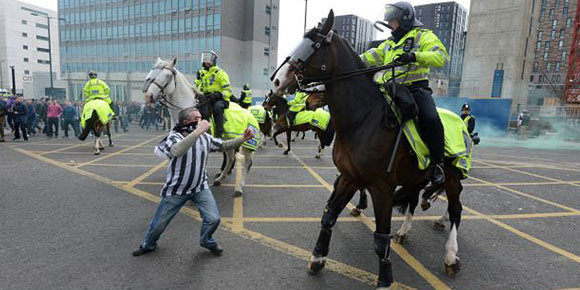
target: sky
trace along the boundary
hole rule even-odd
[[[335,15],[354,14],[367,19],[373,22],[380,19],[380,14],[385,4],[397,1],[381,0],[308,0],[307,29],[314,27],[323,18],[327,16],[330,9],[334,10]],[[280,0],[280,11],[278,49],[278,63],[284,60],[291,50],[299,43],[303,36],[304,22],[304,0]],[[55,10],[57,9],[57,0],[20,0],[20,1]],[[418,5],[441,2],[447,2],[451,0],[410,0],[411,4]],[[454,0],[469,10],[471,0]],[[377,39],[383,39],[389,36],[387,33],[379,33],[377,30]]]

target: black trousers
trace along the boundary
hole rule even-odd
[[[76,128],[75,120],[64,120],[63,128],[64,132],[64,136],[67,137],[69,136],[68,132],[69,126],[69,124],[72,128],[74,132],[75,137],[78,137],[80,133],[79,132],[77,126]]]
[[[14,138],[16,139],[20,139],[20,131],[22,132],[22,136],[24,140],[28,140],[28,138],[26,128],[27,126],[26,119],[22,118],[15,118],[13,119],[14,125]]]
[[[412,88],[411,86],[410,90],[413,95],[419,110],[419,130],[429,149],[433,160],[436,163],[442,163],[444,156],[444,131],[442,123],[438,114],[436,108],[432,95],[432,90],[428,87],[420,87]]]
[[[216,126],[216,132],[215,130],[216,137],[222,137],[223,132],[224,120],[224,110],[226,107],[226,102],[227,101],[219,99],[221,100],[217,100],[212,104],[213,106],[213,115]]]
[[[56,137],[58,136],[59,126],[59,120],[58,118],[50,117],[48,118],[47,119],[47,135],[49,136],[53,136],[53,133]],[[54,132],[53,130],[54,128]]]

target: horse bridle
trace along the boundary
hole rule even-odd
[[[164,106],[170,109],[174,109],[181,110],[181,107],[174,104],[168,100],[166,95],[165,90],[171,82],[170,81],[162,85],[156,80],[162,70],[169,70],[173,75],[172,79],[176,87],[177,86],[176,75],[177,77],[177,72],[175,68],[167,66],[162,66],[164,67],[154,69],[148,74],[152,76],[150,77],[148,76],[145,81],[146,81],[142,91],[147,92],[151,84],[156,85],[160,90],[159,99],[160,97],[159,103]],[[170,105],[174,107],[172,108],[170,106]],[[158,73],[153,73],[156,72]]]

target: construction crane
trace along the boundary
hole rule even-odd
[[[565,103],[580,103],[580,1],[577,4],[572,30],[573,28],[573,39],[570,53],[568,61],[568,70],[566,78],[566,85],[563,97]]]

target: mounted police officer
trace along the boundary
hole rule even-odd
[[[442,184],[445,179],[443,168],[444,164],[444,136],[443,127],[435,106],[427,76],[430,67],[443,67],[448,59],[447,51],[439,39],[432,31],[419,28],[424,25],[415,18],[415,9],[407,0],[385,6],[383,21],[376,22],[391,29],[392,36],[385,41],[377,48],[373,48],[361,55],[362,61],[369,67],[389,64],[395,61],[406,65],[395,68],[395,81],[407,87],[413,96],[418,108],[418,115],[420,132],[429,149],[434,166],[431,178],[431,182],[436,185]],[[392,70],[386,70],[377,82],[383,84],[391,78]]]
[[[306,93],[302,92],[297,92],[294,99],[288,102],[290,106],[287,116],[288,116],[289,124],[290,128],[294,125],[294,121],[297,114],[302,111],[305,110],[306,106],[306,101],[308,96]]]
[[[111,105],[110,93],[110,89],[108,85],[103,81],[97,78],[97,73],[90,71],[88,75],[90,79],[85,85],[83,89],[83,95],[85,99],[85,103],[95,99],[100,99],[106,102]]]
[[[198,72],[198,80],[195,81],[200,91],[202,91],[205,96],[209,98],[213,108],[213,115],[216,128],[215,129],[215,137],[221,138],[223,133],[224,119],[224,110],[229,107],[229,103],[232,92],[228,74],[222,69],[217,66],[217,61],[218,57],[216,53],[212,51],[206,51],[201,54],[201,58],[203,69]]]
[[[240,101],[240,106],[246,109],[252,105],[252,92],[251,92],[249,84],[246,83],[243,87],[241,94]]]

